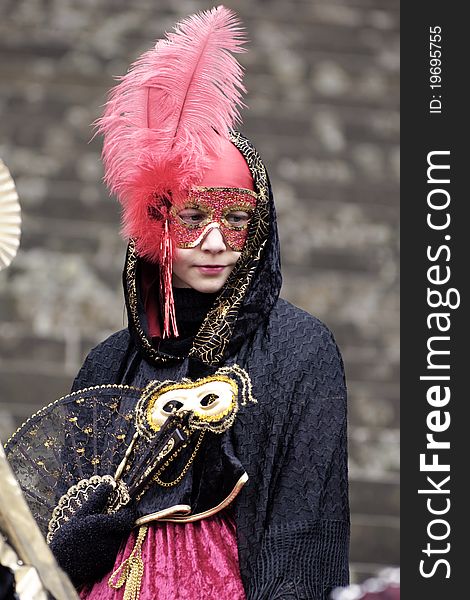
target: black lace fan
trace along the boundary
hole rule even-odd
[[[6,455],[42,532],[50,540],[62,522],[67,520],[88,497],[89,492],[105,482],[115,488],[106,511],[113,512],[146,489],[153,476],[168,464],[191,439],[191,433],[187,424],[190,413],[179,413],[170,416],[158,433],[145,425],[145,419],[136,419],[136,414],[144,412],[146,408],[140,403],[142,390],[122,385],[105,385],[74,392],[45,407],[23,424],[5,445]]]

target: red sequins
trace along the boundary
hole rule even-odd
[[[256,193],[248,189],[236,188],[208,187],[196,187],[191,190],[183,207],[173,207],[171,214],[171,228],[178,247],[183,248],[192,248],[198,246],[207,234],[214,228],[218,228],[223,236],[226,243],[232,250],[241,252],[247,237],[249,220],[256,205],[257,198]]]

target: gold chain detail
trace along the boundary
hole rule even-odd
[[[180,474],[177,478],[170,482],[165,482],[160,479],[160,476],[162,472],[170,463],[172,459],[166,462],[161,469],[154,475],[153,480],[159,485],[166,488],[176,486],[183,478],[186,474],[195,458],[204,437],[205,431],[202,431],[199,436],[198,440],[194,449],[188,461]]]
[[[128,558],[122,562],[120,566],[113,572],[108,581],[108,586],[113,589],[120,589],[125,584],[123,600],[139,600],[143,574],[144,569],[144,565],[142,557],[142,546],[148,530],[148,526],[141,526],[132,551]]]

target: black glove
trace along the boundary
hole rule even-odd
[[[112,491],[112,486],[103,482],[91,496],[71,518],[58,529],[50,543],[50,547],[55,556],[58,563],[69,576],[74,586],[78,587],[85,583],[90,584],[98,580],[112,569],[122,541],[126,539],[131,530],[135,520],[135,506],[133,502],[112,514],[103,514],[108,499]]]

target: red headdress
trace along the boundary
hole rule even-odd
[[[189,17],[176,25],[175,29],[137,60],[115,88],[111,90],[104,114],[97,122],[97,130],[104,135],[103,156],[106,185],[117,196],[123,207],[123,235],[134,239],[138,255],[160,264],[161,290],[164,318],[164,336],[170,336],[170,324],[177,336],[171,281],[174,241],[170,236],[169,211],[172,205],[183,202],[190,188],[200,183],[205,173],[215,165],[226,147],[228,132],[239,119],[238,107],[242,105],[242,68],[231,53],[242,52],[245,40],[240,23],[234,13],[222,6]]]

